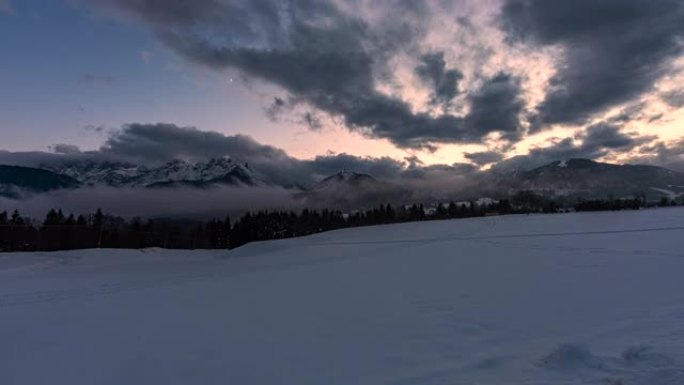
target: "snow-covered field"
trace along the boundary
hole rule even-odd
[[[684,209],[662,209],[632,212],[497,217],[404,224],[342,230],[298,239],[252,244],[233,251],[87,251],[0,255],[0,384],[240,384],[398,384],[645,384],[684,384]]]

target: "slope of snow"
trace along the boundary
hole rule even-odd
[[[680,197],[680,196],[684,196],[684,193],[678,193],[674,191],[666,189],[658,188],[654,187],[650,187],[651,189],[660,193],[664,196],[672,200],[674,200]],[[667,187],[672,187],[671,185]]]
[[[684,384],[684,210],[678,208],[631,212],[493,217],[347,229],[303,238],[251,244],[233,251],[105,250],[0,255],[0,383],[5,384],[418,384]]]

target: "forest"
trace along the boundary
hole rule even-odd
[[[584,211],[631,210],[657,206],[672,206],[678,203],[665,198],[656,203],[648,203],[643,198],[623,199],[581,200],[570,207],[531,192],[519,192],[510,199],[479,204],[475,201],[456,203],[452,202],[435,204],[428,207],[422,204],[405,205],[396,208],[389,204],[383,204],[371,209],[344,213],[338,210],[324,210],[306,209],[299,211],[266,210],[246,213],[234,221],[229,217],[215,218],[205,221],[185,219],[143,218],[127,219],[105,213],[101,210],[88,214],[66,214],[60,209],[51,209],[41,221],[25,217],[15,210],[11,213],[0,210],[0,251],[49,251],[94,248],[120,248],[135,249],[155,247],[178,249],[229,249],[241,246],[250,242],[297,237],[343,228],[429,220],[453,219],[497,215]]]

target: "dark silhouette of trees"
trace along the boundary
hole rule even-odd
[[[575,207],[575,211],[606,211],[629,210],[637,210],[643,207],[641,199],[637,198],[632,199],[622,199],[590,200],[579,202]]]
[[[156,247],[182,249],[217,249],[234,248],[252,242],[295,237],[348,227],[379,225],[402,222],[527,213],[552,213],[571,209],[578,211],[594,211],[639,209],[648,205],[642,196],[629,199],[580,200],[570,207],[564,202],[558,202],[529,191],[521,191],[506,199],[490,203],[472,201],[459,203],[441,203],[428,208],[420,203],[395,208],[389,204],[382,204],[374,208],[343,213],[337,210],[319,210],[306,208],[297,213],[293,211],[268,211],[248,212],[233,222],[230,217],[212,219],[205,222],[179,219],[151,219],[135,218],[128,220],[107,214],[100,210],[88,215],[65,214],[61,209],[48,210],[42,222],[37,223],[15,211],[10,214],[6,211],[0,211],[0,251],[47,251],[92,248],[141,248]],[[650,206],[669,206],[678,203],[666,198]]]

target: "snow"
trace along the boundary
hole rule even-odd
[[[664,196],[672,200],[679,198],[680,196],[684,196],[684,193],[678,193],[674,191],[666,189],[658,188],[654,187],[650,187],[650,189],[660,193]]]
[[[641,211],[493,217],[354,228],[295,239],[251,244],[233,251],[97,250],[0,255],[0,384],[314,384],[684,384],[684,256],[684,209],[674,208]]]
[[[163,183],[183,181],[198,182],[210,182],[236,171],[248,176],[256,184],[260,182],[247,167],[235,162],[229,157],[213,158],[206,162],[192,163],[180,160],[174,160],[157,167],[150,168],[125,164],[109,163],[99,163],[85,162],[63,168],[52,169],[56,172],[67,175],[87,185],[136,186],[147,186],[159,183]]]

